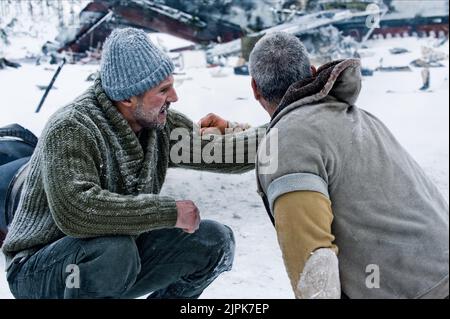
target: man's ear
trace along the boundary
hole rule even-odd
[[[311,72],[313,77],[315,77],[317,74],[317,70],[315,66],[311,65]]]
[[[128,109],[133,109],[135,104],[134,100],[132,99],[134,98],[129,98],[131,99],[127,99],[122,101],[117,101],[116,103],[122,107]]]
[[[253,90],[254,96],[256,100],[260,101],[261,97],[261,95],[258,89],[256,82],[254,78],[252,78],[251,83],[252,88]]]

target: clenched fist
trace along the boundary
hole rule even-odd
[[[178,212],[177,220],[175,228],[179,228],[186,232],[191,234],[196,232],[198,230],[201,220],[199,211],[195,204],[191,201],[187,200],[188,201],[177,201],[176,204]]]
[[[228,121],[215,114],[211,113],[201,119],[198,123],[201,129],[201,135],[216,134],[220,131],[221,134],[224,135],[225,131],[228,127],[229,123]]]

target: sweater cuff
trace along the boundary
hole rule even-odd
[[[178,211],[175,200],[169,197],[161,197],[160,200],[158,212],[158,228],[171,228],[175,227],[177,220],[178,215]]]

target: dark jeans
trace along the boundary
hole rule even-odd
[[[0,240],[2,240],[2,234],[6,235],[8,226],[12,221],[13,217],[13,213],[17,207],[19,200],[20,196],[20,192],[18,189],[16,193],[12,192],[13,188],[13,181],[16,181],[16,176],[19,170],[29,161],[30,157],[24,157],[26,158],[21,158],[0,166]]]
[[[8,271],[7,276],[11,291],[16,298],[137,298],[153,292],[148,298],[183,299],[198,298],[201,294],[221,273],[231,270],[234,257],[235,241],[231,229],[214,221],[203,221],[195,234],[188,234],[178,229],[163,229],[149,232],[139,236],[136,240],[128,236],[103,237],[92,239],[79,239],[65,237],[43,248],[24,261],[12,265]]]
[[[9,204],[8,199],[13,197],[9,192],[11,189],[11,181],[15,178],[18,171],[29,159],[33,152],[38,140],[34,134],[17,124],[13,124],[5,127],[0,127],[0,248],[2,245],[7,232],[7,226],[11,221],[13,216],[13,212],[15,208],[16,201],[12,202],[10,206],[6,205]]]

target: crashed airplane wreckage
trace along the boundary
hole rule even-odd
[[[114,28],[129,26],[141,28],[149,32],[153,31],[165,33],[203,45],[209,45],[213,44],[207,53],[209,57],[216,56],[232,55],[242,52],[242,46],[249,38],[250,44],[264,34],[277,31],[283,31],[306,37],[325,27],[334,28],[344,35],[348,35],[363,42],[373,35],[384,36],[390,35],[419,34],[442,33],[448,36],[448,14],[429,14],[425,16],[409,16],[399,13],[387,13],[388,9],[380,0],[379,5],[369,6],[364,10],[336,9],[318,11],[310,13],[295,10],[288,19],[277,25],[262,30],[258,32],[245,32],[241,26],[232,22],[224,15],[213,14],[215,6],[206,7],[201,10],[181,11],[188,6],[177,8],[169,6],[166,1],[136,0],[93,0],[80,13],[80,28],[59,36],[58,52],[67,51],[82,55],[89,50],[101,48],[104,41]],[[326,37],[323,31],[318,37]],[[194,3],[190,3],[190,7],[195,7]],[[375,21],[369,21],[375,17]]]
[[[204,20],[197,15],[193,15],[153,1],[143,0],[94,0],[85,7],[80,14],[81,27],[73,37],[63,35],[59,37],[65,43],[59,48],[58,52],[69,51],[80,53],[101,46],[106,38],[115,28],[128,26],[141,28],[147,31],[155,31],[165,33],[200,44],[208,44],[212,42],[227,42],[239,38],[244,35],[240,26],[210,17]]]
[[[212,43],[220,45],[208,53],[217,51],[226,55],[237,53],[241,51],[240,39],[246,36],[255,37],[261,34],[277,31],[289,32],[297,35],[315,29],[342,21],[350,20],[357,17],[367,18],[370,14],[375,15],[380,13],[380,11],[367,10],[362,12],[353,12],[349,10],[334,10],[318,12],[310,14],[299,12],[283,23],[256,33],[244,32],[240,26],[208,12],[200,12],[194,15],[154,1],[146,0],[94,0],[80,13],[81,27],[74,36],[60,35],[59,39],[63,44],[58,51],[70,51],[76,53],[82,53],[94,48],[99,48],[114,28],[129,26],[138,27],[148,31],[154,31],[166,33],[200,44],[207,45]]]
[[[248,35],[244,38],[231,41],[227,43],[219,44],[207,51],[208,57],[235,55],[242,51],[245,59],[249,53],[245,46],[252,47],[252,44],[265,34],[276,32],[287,32],[302,37],[302,35],[306,37],[312,33],[316,32],[322,28],[335,25],[339,22],[352,20],[353,18],[363,17],[365,22],[371,16],[380,15],[380,20],[386,13],[388,8],[374,7],[362,12],[353,12],[349,10],[334,10],[322,11],[314,13],[301,15],[288,22]],[[373,21],[370,28],[366,28],[366,32],[364,40],[370,37],[371,34],[378,25],[379,21]],[[330,35],[323,31],[321,35],[328,38],[333,36],[332,31]],[[327,39],[327,42],[332,42],[331,39]]]

